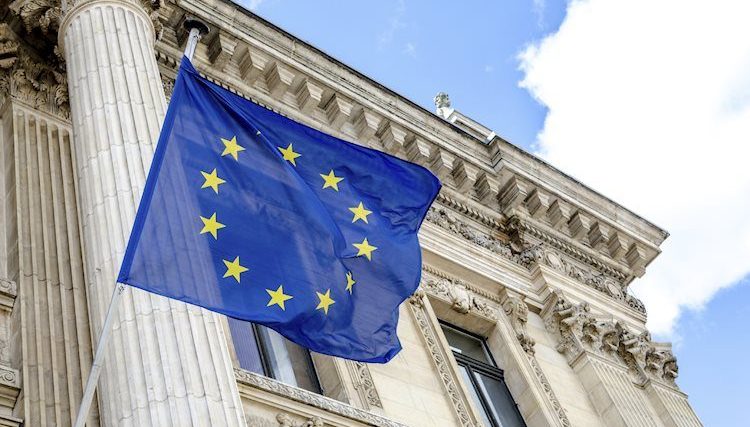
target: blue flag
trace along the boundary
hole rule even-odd
[[[234,318],[266,325],[289,339],[316,352],[367,362],[388,362],[401,348],[396,332],[399,305],[416,290],[420,279],[421,255],[417,232],[440,187],[440,181],[425,168],[336,138],[289,119],[230,92],[202,78],[185,57],[182,63],[118,278],[119,282],[206,308]]]

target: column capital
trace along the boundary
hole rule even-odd
[[[64,35],[70,23],[72,18],[90,7],[94,7],[102,5],[111,5],[124,7],[128,7],[134,11],[143,13],[146,18],[146,21],[151,23],[152,40],[157,40],[161,37],[163,29],[163,25],[159,19],[159,12],[162,2],[161,0],[15,0],[32,3],[38,1],[61,4],[61,6],[56,6],[59,11],[57,19],[59,31],[57,37],[61,53],[64,48]]]

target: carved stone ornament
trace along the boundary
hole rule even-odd
[[[239,383],[260,389],[273,394],[280,396],[347,418],[369,425],[379,427],[405,427],[403,424],[375,414],[356,408],[352,406],[327,397],[292,386],[283,383],[273,379],[251,372],[235,368],[235,377]]]
[[[11,28],[8,24],[4,23],[0,25],[0,94],[5,93],[38,109],[43,110],[67,119],[70,114],[68,102],[68,94],[64,63],[58,56],[51,54],[46,60],[40,58],[38,53],[29,48]]]
[[[541,245],[530,246],[520,251],[518,249],[519,243],[514,244],[503,242],[496,238],[473,228],[466,223],[450,215],[444,208],[436,207],[431,207],[426,216],[427,221],[501,256],[506,259],[525,267],[529,268],[536,263],[541,262],[598,291],[603,293],[641,313],[646,314],[645,306],[640,300],[627,293],[615,279],[597,271],[590,271],[564,259],[558,252],[547,250]]]
[[[369,407],[377,407],[382,408],[383,406],[376,388],[374,382],[367,364],[362,362],[355,361],[351,361],[354,383],[355,388]]]
[[[295,422],[288,414],[284,413],[279,413],[276,417],[277,422],[279,423],[279,427],[325,427],[325,423],[323,421],[320,417],[313,417],[301,422]]]
[[[555,302],[551,313],[546,322],[548,327],[558,338],[557,350],[564,355],[571,364],[586,351],[614,360],[627,366],[636,379],[636,383],[641,384],[650,378],[673,385],[677,375],[676,359],[670,350],[658,349],[652,341],[648,330],[637,335],[617,321],[608,319],[598,319],[591,314],[589,305],[585,302],[573,304],[557,289],[552,296]]]
[[[543,254],[540,258],[544,264],[594,289],[607,295],[616,300],[623,302],[631,308],[643,314],[646,314],[645,306],[640,300],[627,293],[626,289],[622,286],[614,279],[602,273],[585,269],[572,262],[568,261],[557,252],[552,250],[543,250]]]
[[[534,346],[536,341],[527,333],[528,307],[522,299],[513,295],[508,295],[503,304],[503,310],[510,321],[518,341],[525,352],[530,355],[534,355],[535,351]]]
[[[455,376],[448,362],[448,355],[446,351],[440,343],[428,319],[428,315],[424,306],[424,292],[419,290],[410,298],[409,305],[435,365],[437,369],[445,390],[449,397],[455,413],[462,427],[474,427],[475,423],[472,416],[469,411],[467,402],[460,391],[458,380]]]
[[[448,214],[446,210],[442,208],[433,206],[429,210],[426,216],[426,220],[454,234],[460,235],[465,239],[475,244],[491,251],[506,259],[528,268],[536,259],[538,255],[537,248],[528,253],[520,253],[514,252],[509,243],[505,243],[494,237],[473,228],[466,223]]]
[[[427,292],[450,303],[452,308],[459,313],[466,314],[472,312],[494,321],[498,318],[495,310],[488,302],[477,296],[468,287],[469,285],[458,279],[453,279],[438,277],[428,273],[423,276],[422,284],[422,288]]]

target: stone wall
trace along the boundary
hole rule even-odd
[[[676,382],[677,363],[668,344],[653,342],[647,332],[644,304],[628,293],[628,286],[656,256],[668,233],[552,167],[475,124],[466,129],[448,120],[454,116],[470,122],[441,98],[442,116],[431,113],[228,1],[68,0],[64,9],[57,0],[0,0],[0,49],[0,220],[0,425],[70,425],[75,414],[108,297],[109,283],[136,205],[158,127],[186,38],[181,25],[188,15],[204,19],[213,31],[199,44],[193,63],[210,79],[275,111],[338,137],[384,151],[430,168],[445,184],[421,231],[424,265],[421,289],[401,307],[399,333],[405,349],[388,365],[368,365],[317,355],[313,358],[325,393],[318,395],[239,369],[224,318],[140,293],[129,297],[116,342],[118,358],[108,356],[112,365],[88,424],[123,425],[139,420],[156,426],[171,422],[204,426],[208,418],[218,423],[257,426],[477,426],[480,422],[437,321],[446,321],[485,337],[528,426],[701,426]],[[113,50],[104,40],[112,39],[125,50]],[[123,118],[102,126],[114,117],[113,105]],[[179,376],[169,369],[177,363],[181,368]]]

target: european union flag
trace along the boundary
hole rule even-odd
[[[234,94],[202,78],[184,57],[118,279],[122,283],[200,306],[236,318],[266,325],[293,341],[318,352],[368,362],[387,362],[401,349],[397,334],[398,306],[415,291],[421,277],[421,256],[417,232],[441,185],[437,178],[424,168],[377,151],[349,143],[296,122]]]

